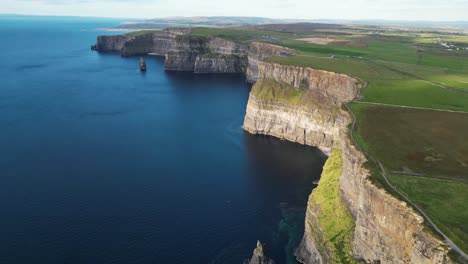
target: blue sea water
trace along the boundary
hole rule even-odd
[[[250,257],[258,238],[266,243],[270,254],[279,263],[295,263],[292,253],[302,236],[306,202],[312,188],[312,181],[319,177],[326,156],[316,149],[262,136],[252,136],[241,129],[250,87],[240,75],[196,75],[189,73],[171,73],[163,71],[163,59],[154,57],[147,57],[148,72],[143,74],[138,71],[138,58],[122,58],[118,55],[93,53],[89,48],[98,34],[113,34],[95,29],[118,25],[119,20],[101,19],[0,16],[0,183],[0,263],[239,263]]]

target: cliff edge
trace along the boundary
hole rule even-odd
[[[266,62],[266,58],[273,56],[290,56],[295,54],[294,50],[266,43],[242,44],[216,37],[190,35],[190,29],[166,29],[158,32],[136,36],[99,36],[95,48],[100,51],[119,51],[123,57],[151,53],[165,57],[165,69],[173,71],[192,71],[196,73],[245,73],[247,81],[254,83],[249,98],[243,128],[250,133],[268,135],[319,148],[330,155],[317,188],[310,195],[306,213],[304,237],[296,253],[298,261],[308,264],[317,263],[450,263],[447,246],[438,239],[424,230],[423,218],[407,205],[371,182],[366,157],[354,145],[350,137],[349,125],[354,121],[343,105],[356,98],[363,84],[358,80],[346,75],[304,67],[288,66]]]
[[[404,203],[370,182],[370,173],[366,166],[366,157],[353,144],[350,138],[349,126],[352,122],[351,116],[342,106],[358,96],[358,91],[362,84],[357,80],[349,76],[307,68],[260,62],[258,69],[258,80],[250,93],[243,129],[255,134],[270,135],[303,144],[318,147],[331,155],[325,166],[321,179],[317,187],[310,196],[306,213],[304,238],[296,252],[297,259],[302,263],[356,263],[360,261],[368,263],[450,263],[445,244],[424,230],[423,218]]]

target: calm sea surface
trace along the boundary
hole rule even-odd
[[[325,158],[318,150],[267,137],[249,135],[241,129],[250,87],[240,75],[200,75],[164,72],[162,58],[147,58],[148,72],[142,75],[138,69],[138,58],[125,58],[90,51],[89,46],[95,42],[96,35],[105,33],[94,29],[119,24],[119,20],[60,18],[4,17],[0,19],[0,77],[0,263],[239,263],[250,256],[258,238],[264,241],[277,263],[293,262],[292,251],[302,237],[305,207],[314,180],[319,177]]]

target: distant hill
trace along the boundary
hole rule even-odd
[[[318,24],[346,24],[379,26],[408,27],[426,29],[431,28],[435,28],[459,30],[468,30],[468,21],[410,21],[388,20],[352,20],[330,19],[319,19],[315,20],[299,19],[278,19],[258,17],[242,17],[214,16],[210,17],[206,16],[201,16],[197,17],[174,17],[158,18],[146,20],[126,22],[116,27],[116,29],[126,29],[130,30],[145,29],[160,29],[170,27],[226,27],[249,26],[255,26],[271,24],[313,23]]]
[[[127,22],[115,27],[119,29],[159,29],[169,27],[225,27],[248,26],[252,26],[268,24],[280,24],[289,23],[310,22],[309,20],[289,19],[276,19],[257,17],[236,17],[214,16],[212,17],[176,17],[158,18],[134,22]]]

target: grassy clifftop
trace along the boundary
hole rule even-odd
[[[338,149],[334,149],[325,164],[318,187],[313,192],[309,202],[318,208],[318,224],[323,234],[320,239],[323,241],[318,241],[319,251],[325,251],[322,245],[326,245],[331,251],[331,263],[357,263],[357,261],[351,256],[354,225],[353,220],[347,208],[342,202],[339,189],[339,179],[342,173],[342,152]]]

